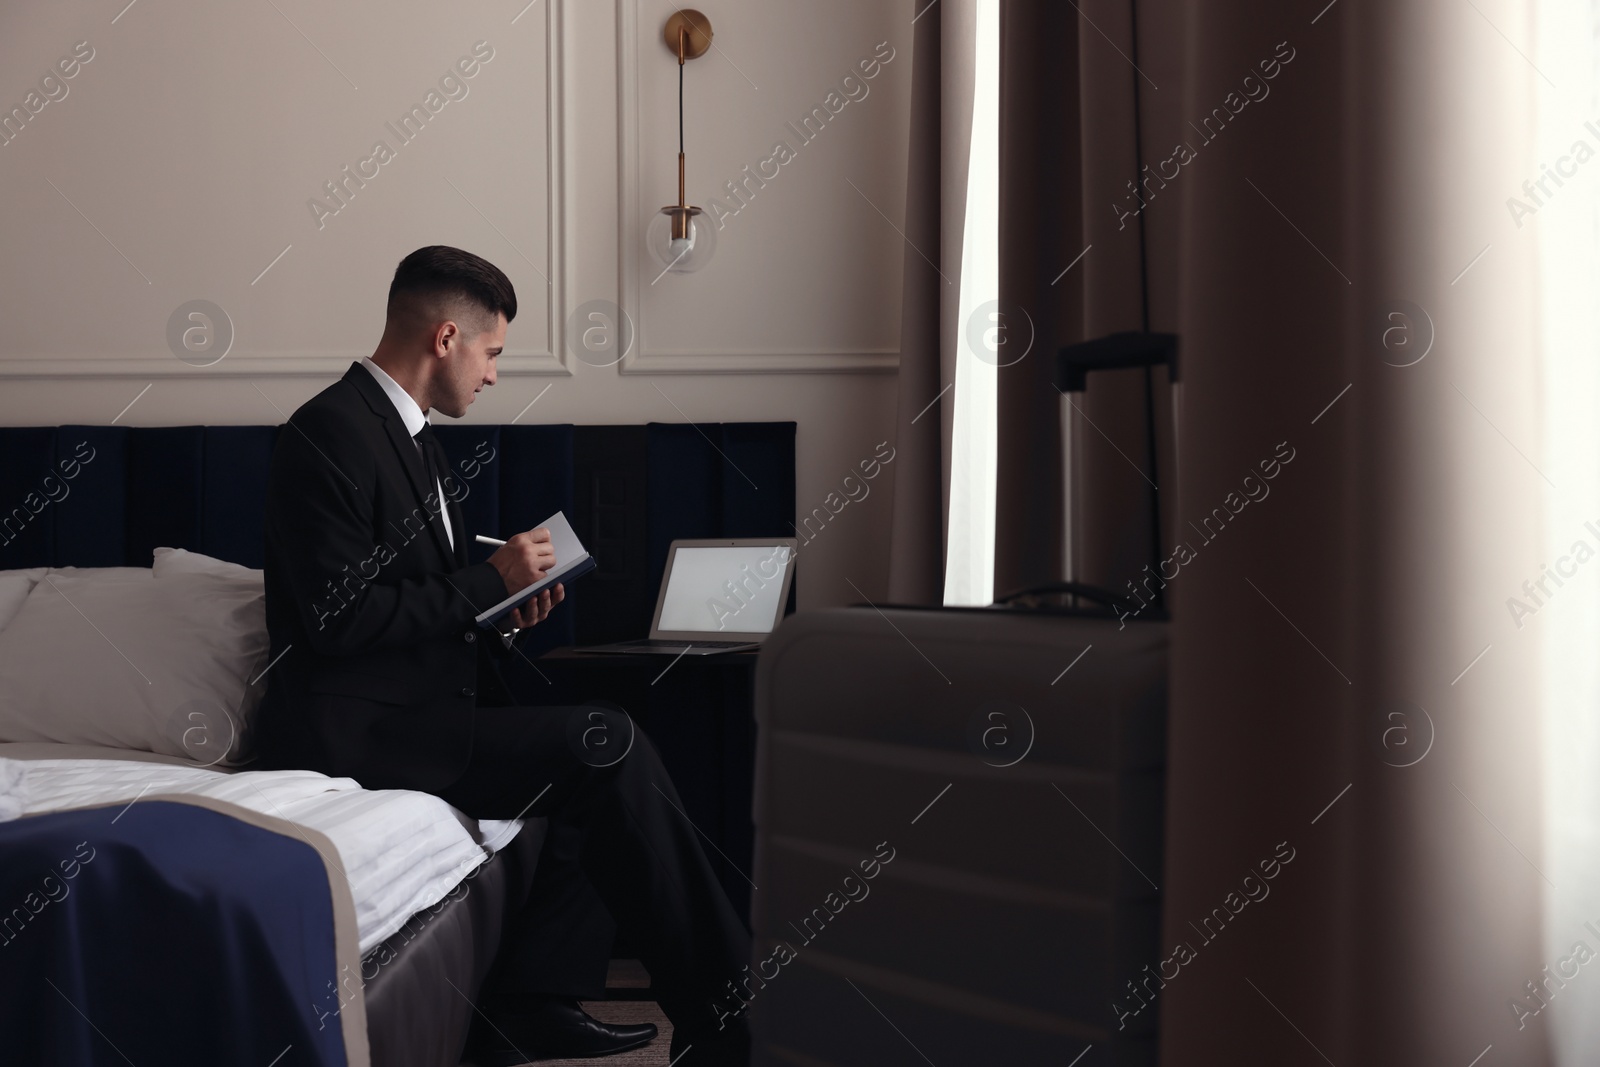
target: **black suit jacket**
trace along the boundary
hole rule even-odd
[[[505,650],[495,633],[477,628],[473,617],[508,595],[499,573],[489,564],[466,565],[467,535],[454,501],[440,501],[396,409],[367,369],[356,363],[334,384],[303,405],[279,432],[268,481],[265,528],[265,594],[273,665],[254,734],[263,767],[301,768],[354,778],[367,788],[409,788],[438,792],[460,777],[468,761],[475,704],[510,702],[493,660]],[[453,524],[454,552],[440,524],[440,505]]]

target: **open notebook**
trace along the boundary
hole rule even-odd
[[[545,577],[517,592],[477,616],[475,621],[480,627],[492,627],[506,616],[545,589],[558,583],[572,581],[594,569],[598,565],[584,548],[562,512],[558,512],[538,525],[549,530],[557,564],[547,572]]]

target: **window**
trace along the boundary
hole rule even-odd
[[[999,0],[978,0],[973,111],[958,303],[962,328],[957,342],[945,603],[953,605],[987,605],[993,600],[997,450],[997,370],[992,355],[981,359],[969,346],[967,338],[975,333],[987,337],[991,353],[1004,326],[992,312],[999,288]]]

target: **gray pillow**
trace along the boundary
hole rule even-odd
[[[44,567],[9,570],[0,570],[0,629],[1,631],[15,618],[33,587],[49,569]]]
[[[183,574],[198,574],[253,583],[258,589],[264,586],[264,572],[181,548],[160,547],[154,550],[152,571],[157,579]]]
[[[150,567],[111,567],[83,568],[66,566],[49,568],[44,571],[51,576],[92,574],[102,581],[141,581],[150,579],[153,575]]]
[[[0,630],[4,629],[20,611],[36,580],[20,574],[0,574]]]
[[[156,581],[135,580],[120,567],[103,574],[96,570],[52,570],[32,589],[16,618],[0,632],[0,741],[86,744],[190,758],[209,765],[234,766],[249,759],[248,723],[264,691],[265,680],[251,685],[268,663],[264,600],[259,583],[199,574],[179,574]]]

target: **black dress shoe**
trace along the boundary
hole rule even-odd
[[[469,1047],[469,1058],[480,1067],[516,1067],[532,1060],[598,1057],[611,1055],[646,1045],[658,1034],[654,1024],[616,1025],[604,1023],[588,1015],[574,998],[547,999],[536,1005],[517,1010],[496,1013],[477,1019]]]

